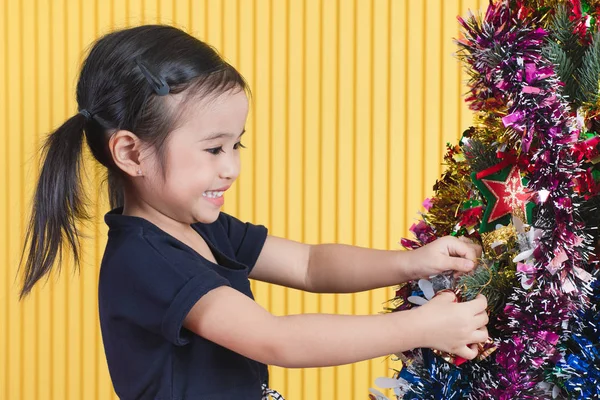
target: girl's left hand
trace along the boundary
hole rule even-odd
[[[408,276],[413,279],[427,278],[451,270],[461,273],[465,273],[474,269],[476,265],[476,261],[481,255],[482,250],[480,246],[463,237],[458,238],[450,236],[446,236],[435,240],[435,241],[415,250],[404,252],[407,259],[406,265]]]

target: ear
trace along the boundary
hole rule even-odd
[[[138,176],[143,175],[144,170],[141,161],[142,143],[138,137],[132,132],[124,130],[120,130],[112,135],[109,141],[109,148],[114,162],[122,171],[131,176]]]

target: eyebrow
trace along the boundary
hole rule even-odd
[[[236,135],[232,133],[220,132],[215,132],[217,133],[213,133],[202,139],[200,140],[203,141],[208,141],[222,138],[227,137],[233,137]],[[239,134],[238,138],[242,136],[246,131],[245,129]]]

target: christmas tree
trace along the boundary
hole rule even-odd
[[[474,125],[466,130],[457,145],[448,145],[444,160],[447,168],[435,185],[433,198],[425,200],[423,218],[411,228],[415,240],[402,239],[406,249],[414,249],[445,235],[465,236],[483,245],[483,254],[478,266],[472,273],[455,279],[451,274],[408,283],[399,287],[388,311],[394,312],[418,306],[441,289],[452,288],[461,300],[470,300],[482,292],[488,299],[490,341],[479,344],[479,357],[467,362],[453,355],[422,348],[396,356],[399,365],[394,377],[377,379],[376,386],[393,389],[399,399],[600,399],[600,292],[598,260],[600,183],[600,1],[491,0],[485,15],[459,18],[462,34],[457,41],[459,57],[469,74],[467,102],[474,113]],[[371,399],[385,398],[379,391],[372,390]]]

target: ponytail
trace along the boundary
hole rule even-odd
[[[88,218],[83,201],[83,195],[81,183],[81,173],[83,133],[88,118],[85,114],[79,113],[67,121],[49,136],[43,146],[43,162],[33,201],[33,206],[25,240],[25,245],[21,258],[21,266],[28,244],[29,249],[23,272],[23,283],[20,294],[21,299],[29,293],[38,280],[49,274],[58,256],[59,271],[64,249],[64,239],[72,249],[76,268],[79,263],[79,233],[76,226],[76,220]]]

